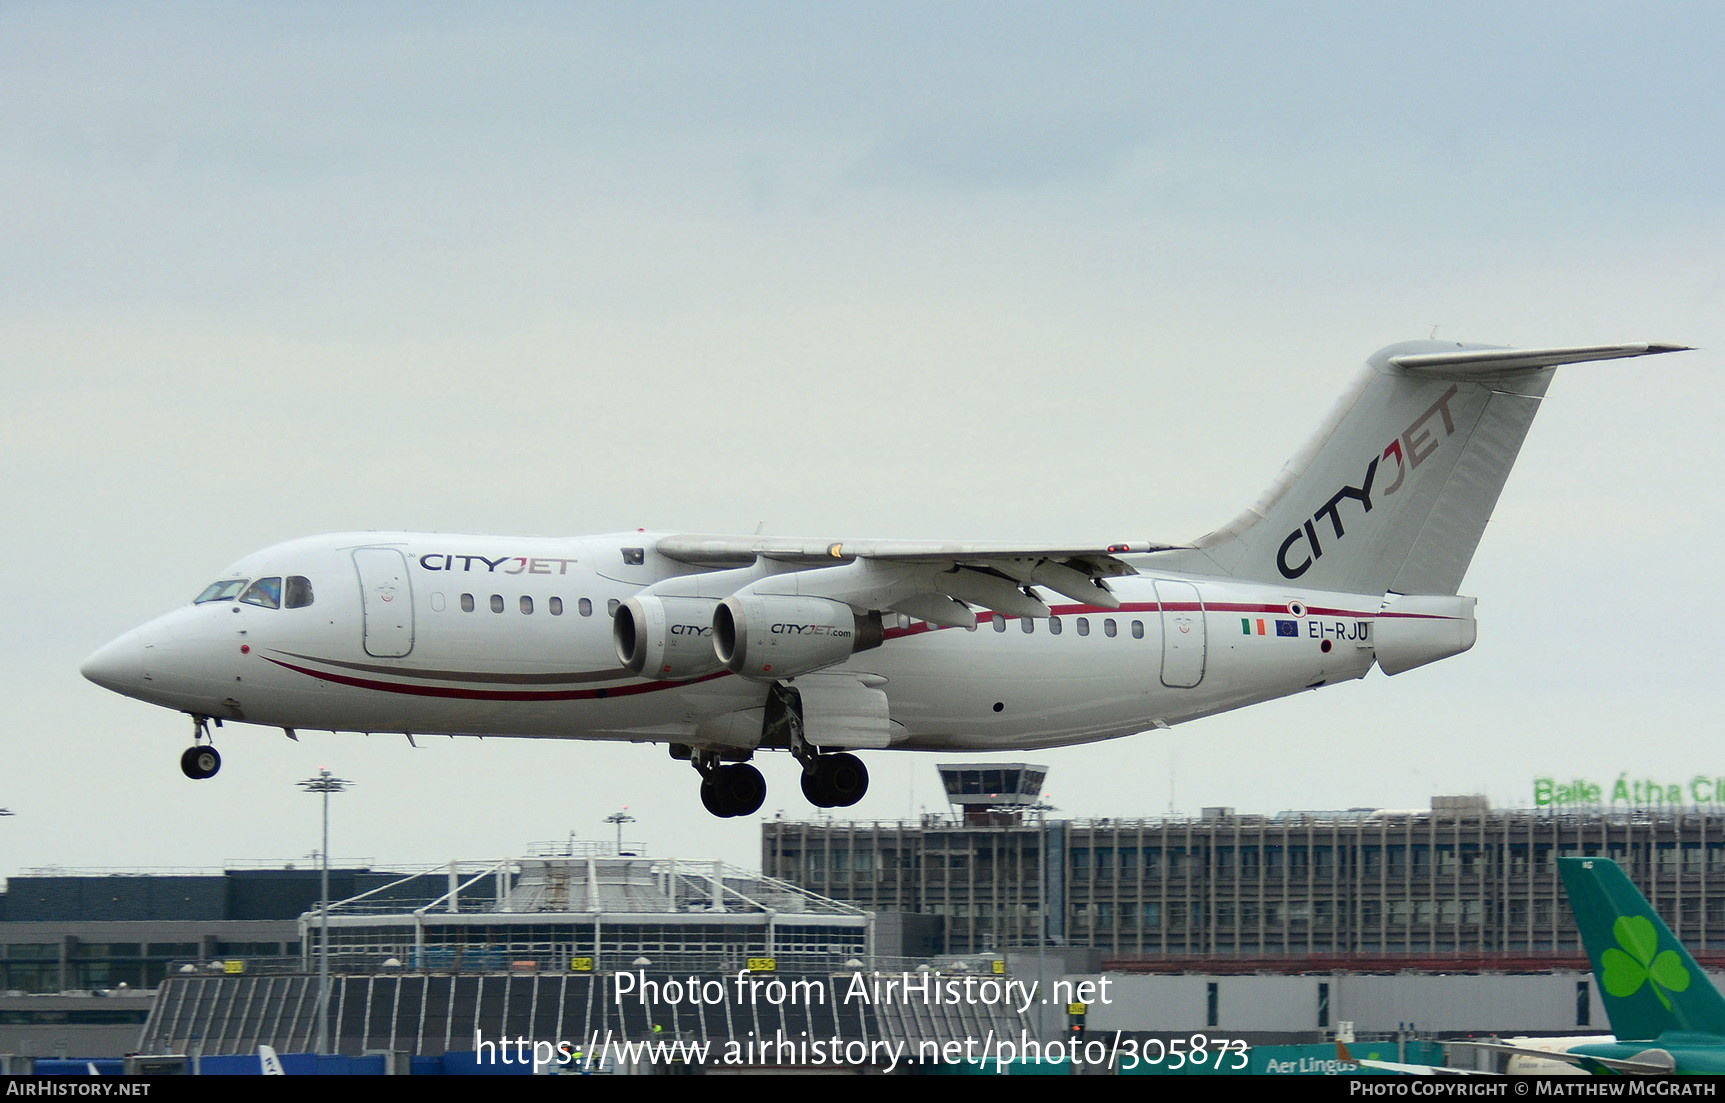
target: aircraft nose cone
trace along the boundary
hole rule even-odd
[[[144,648],[135,638],[128,636],[114,641],[100,649],[85,660],[80,669],[85,678],[104,688],[123,694],[135,693],[144,683]]]

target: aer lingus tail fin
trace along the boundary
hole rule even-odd
[[[1619,1041],[1652,1040],[1672,1031],[1725,1035],[1725,1000],[1646,900],[1615,862],[1602,858],[1559,858],[1559,868],[1613,1030]]]

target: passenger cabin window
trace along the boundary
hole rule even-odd
[[[614,598],[607,601],[607,609],[608,615],[614,617],[620,605],[620,601]]]
[[[519,604],[520,612],[524,614],[532,614],[534,610],[534,605],[532,596],[522,595],[519,600]]]
[[[1090,629],[1089,619],[1084,617],[1079,617],[1076,621],[1077,632],[1079,636],[1088,636]]]
[[[1048,629],[1051,634],[1058,635],[1062,633],[1063,629],[1061,620],[1057,617],[1050,617],[1048,624]]]
[[[497,594],[490,595],[489,603],[492,613],[500,614],[504,612],[505,605],[503,597]]]
[[[590,599],[583,597],[578,600],[578,611],[580,615],[584,617],[591,616],[593,612],[593,605]]]
[[[992,621],[994,632],[1003,633],[1007,630],[1007,620],[1005,616],[998,613],[994,613]]]
[[[1145,632],[1143,622],[1138,620],[1131,621],[1131,630],[1133,638],[1138,639],[1144,638]]]
[[[240,598],[240,602],[276,610],[281,607],[282,581],[281,577],[269,577],[256,580],[248,587]]]
[[[289,608],[301,608],[313,605],[314,595],[311,581],[303,576],[290,576],[285,581],[284,607]]]
[[[1104,619],[1104,629],[1105,635],[1111,638],[1117,636],[1117,623],[1111,618]]]
[[[474,596],[470,593],[464,593],[460,595],[460,607],[463,612],[473,613],[475,609],[475,601]]]
[[[564,611],[563,601],[561,597],[557,596],[549,597],[548,604],[548,609],[550,614],[554,616],[561,616]]]
[[[204,603],[208,602],[232,600],[246,588],[248,580],[243,579],[221,581],[211,584],[194,599],[194,603]]]

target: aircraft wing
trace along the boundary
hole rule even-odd
[[[754,536],[670,535],[654,545],[659,554],[691,566],[712,569],[750,568],[765,561],[779,566],[798,594],[826,596],[864,608],[878,608],[953,627],[975,627],[973,605],[1013,616],[1048,617],[1052,612],[1034,588],[1044,587],[1081,604],[1117,609],[1119,602],[1107,588],[1104,579],[1139,573],[1119,556],[1167,550],[1179,545],[1131,541],[1099,546],[1056,546],[892,540],[832,540]]]
[[[1361,1068],[1368,1068],[1396,1074],[1420,1076],[1488,1076],[1497,1074],[1479,1070],[1455,1068],[1444,1066],[1389,1062],[1353,1056],[1347,1044],[1337,1040],[1338,1060],[1354,1064]]]
[[[1136,574],[1136,570],[1114,558],[1118,555],[1154,552],[1186,546],[1157,543],[1121,543],[1102,546],[1030,546],[1006,543],[976,543],[896,540],[832,540],[755,536],[678,535],[662,537],[656,546],[661,555],[693,565],[712,567],[740,567],[762,558],[813,566],[828,566],[861,558],[892,562],[984,564],[993,561],[1044,560],[1084,560],[1098,565],[1097,577]]]
[[[1352,1062],[1360,1067],[1405,1075],[1428,1076],[1476,1076],[1497,1075],[1480,1071],[1438,1066],[1396,1063],[1356,1058]]]
[[[1542,1049],[1496,1042],[1452,1040],[1444,1044],[1451,1046],[1463,1046],[1507,1054],[1571,1064],[1597,1073],[1604,1069],[1617,1073],[1645,1075],[1669,1075],[1675,1071],[1675,1060],[1668,1050],[1650,1048],[1639,1053],[1633,1058],[1613,1058],[1558,1049]]]

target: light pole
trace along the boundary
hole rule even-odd
[[[622,856],[622,831],[625,823],[635,822],[635,817],[628,815],[626,809],[613,813],[606,817],[604,822],[616,824],[617,838],[616,850],[618,855]]]
[[[320,931],[318,1000],[317,1013],[317,1052],[322,1056],[329,1050],[328,1019],[329,991],[329,795],[344,791],[351,783],[344,779],[336,778],[326,769],[320,769],[318,777],[297,782],[303,791],[322,794],[322,834],[320,896]]]

